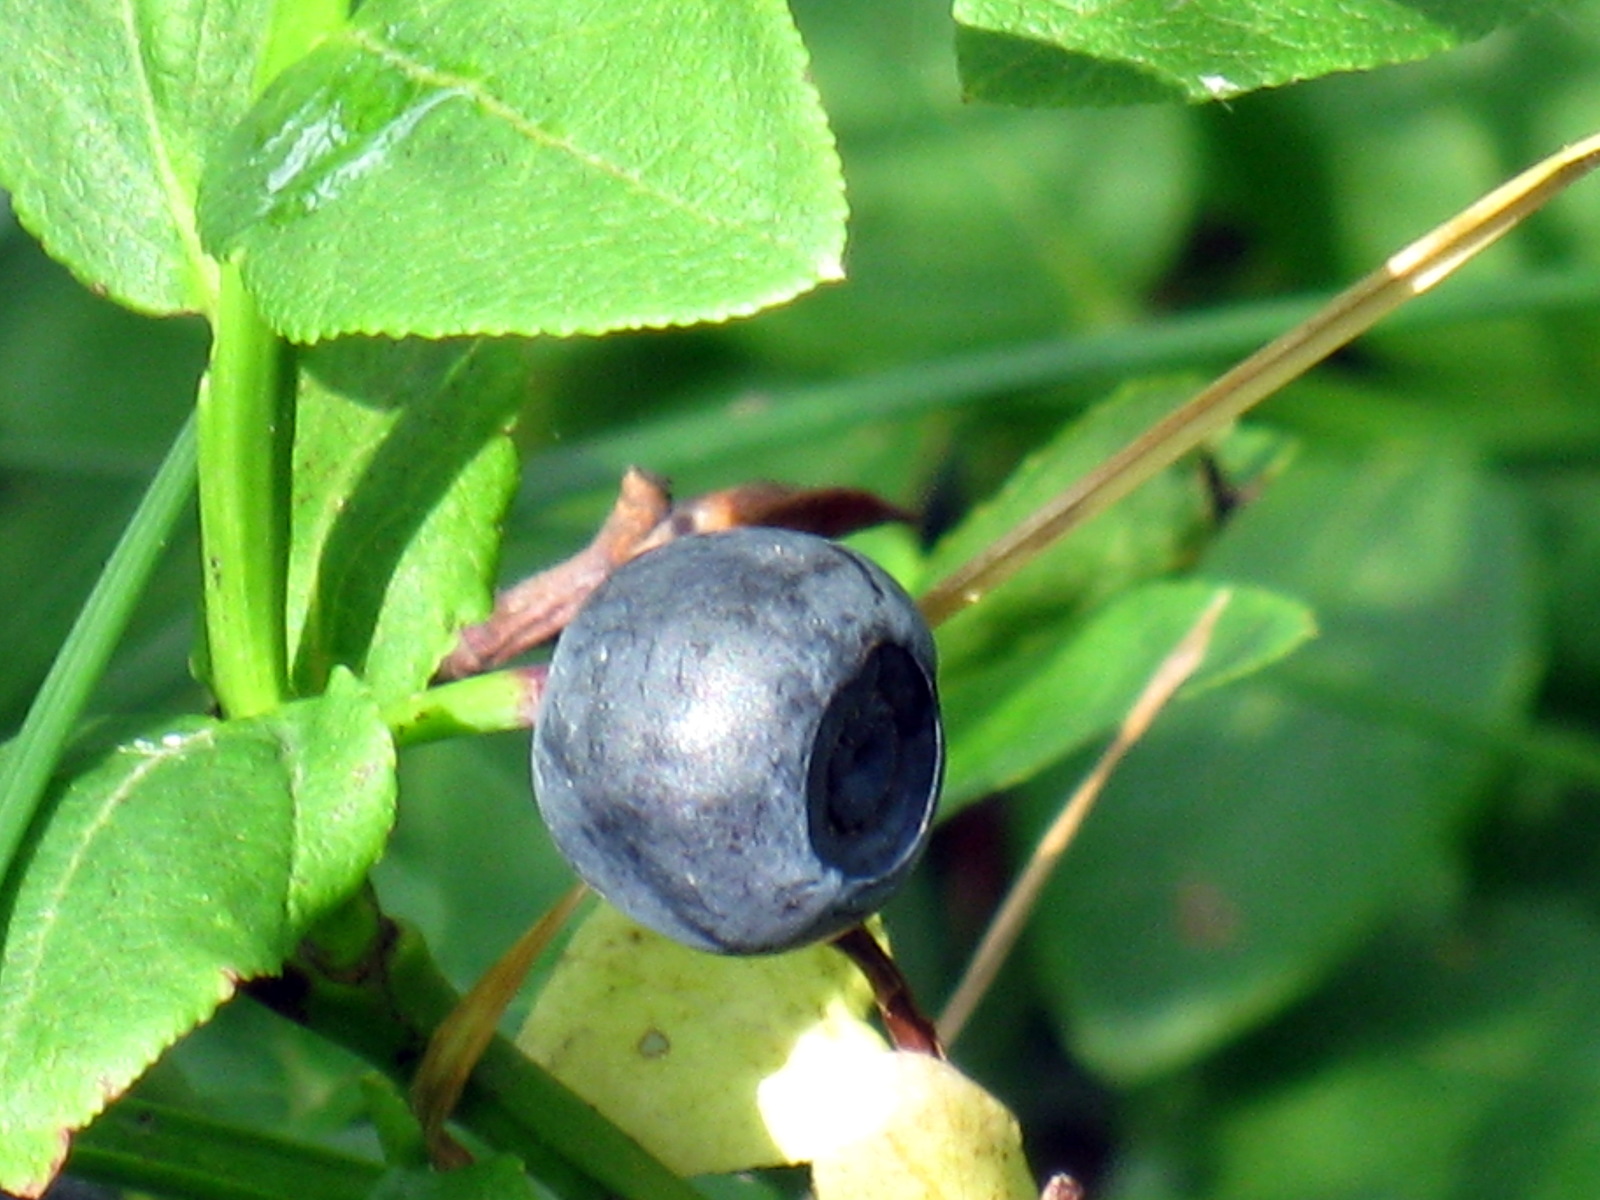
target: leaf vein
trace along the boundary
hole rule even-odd
[[[163,124],[155,102],[155,95],[132,0],[120,0],[121,25],[127,39],[127,53],[137,82],[133,90],[137,98],[139,116],[144,126],[153,157],[153,167],[180,243],[184,248],[192,270],[191,279],[206,281],[209,291],[212,275],[211,264],[200,243],[195,204],[179,178]],[[208,307],[213,297],[208,295],[204,297]]]
[[[581,164],[603,174],[645,196],[713,228],[736,229],[774,247],[794,250],[793,240],[749,222],[721,216],[667,190],[595,152],[587,150],[567,138],[557,136],[486,89],[480,81],[432,67],[408,55],[366,30],[353,27],[349,32],[359,45],[420,84],[463,95],[491,116],[501,120],[530,141],[567,154]]]

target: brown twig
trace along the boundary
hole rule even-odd
[[[802,488],[760,480],[702,495],[675,507],[666,527],[647,539],[648,547],[687,533],[707,533],[741,527],[758,526],[783,528],[833,538],[892,521],[915,523],[915,515],[869,491],[850,488]]]
[[[1232,595],[1223,589],[1157,668],[1129,711],[1113,739],[1046,832],[988,928],[966,972],[939,1019],[938,1034],[947,1046],[954,1042],[992,984],[1039,899],[1041,892],[1111,775],[1131,747],[1145,734],[1155,717],[1202,662],[1218,620]]]
[[[672,504],[663,482],[635,467],[625,473],[615,506],[591,543],[576,555],[521,582],[499,594],[491,618],[462,631],[458,644],[436,673],[440,681],[454,680],[492,669],[553,636],[570,621],[585,599],[614,569],[635,555],[641,542],[667,518]]]
[[[1600,163],[1600,135],[1594,135],[1547,158],[1491,192],[1387,260],[1382,266],[1339,294],[1313,316],[1246,358],[1081,478],[924,593],[919,602],[930,624],[938,625],[1011,576],[1045,548],[1154,476],[1256,405],[1360,335],[1404,303],[1425,292]]]
[[[889,521],[913,521],[912,514],[867,491],[843,488],[807,489],[760,481],[712,492],[674,506],[664,481],[637,468],[627,469],[614,507],[591,543],[575,555],[503,591],[496,599],[494,612],[486,620],[463,630],[455,649],[436,672],[436,681],[446,682],[489,671],[553,637],[571,621],[588,597],[612,572],[636,556],[682,536],[717,532],[744,526],[773,526],[834,537]]]

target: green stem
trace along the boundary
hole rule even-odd
[[[404,746],[459,736],[472,736],[532,727],[548,668],[536,666],[494,672],[435,687],[385,707],[383,717],[399,745]]]
[[[67,1169],[71,1174],[98,1182],[188,1200],[366,1200],[384,1173],[383,1165],[321,1148],[230,1125],[178,1109],[127,1099],[118,1102],[75,1138]]]
[[[179,432],[64,641],[16,737],[0,756],[0,878],[4,877],[14,853],[34,815],[70,735],[77,724],[176,523],[186,506],[193,488],[196,457],[195,422],[191,419]]]
[[[234,266],[223,269],[211,363],[198,403],[199,489],[207,638],[212,686],[227,716],[244,717],[272,710],[287,697],[285,608],[288,531],[288,470],[293,431],[292,373],[286,361],[286,347],[262,321]]]
[[[235,263],[223,266],[213,322],[212,360],[198,404],[201,526],[207,643],[212,686],[226,715],[235,718],[272,710],[289,696],[285,612],[295,377],[287,347],[263,321]],[[349,0],[295,0],[277,5],[256,74],[258,91],[348,19]]]

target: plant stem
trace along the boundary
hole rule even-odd
[[[222,271],[211,364],[198,402],[199,488],[206,624],[212,686],[227,716],[240,718],[272,710],[287,697],[287,655],[285,617],[289,468],[293,432],[292,373],[286,362],[287,348],[262,321],[234,266]]]
[[[201,528],[207,643],[212,686],[225,713],[234,718],[270,711],[288,697],[285,607],[289,526],[290,465],[296,380],[288,348],[264,323],[235,263],[223,265],[212,324],[213,341],[210,368],[201,388],[198,405]],[[348,18],[349,0],[290,0],[277,4],[255,77],[258,92]]]
[[[549,667],[542,664],[484,674],[437,686],[385,707],[383,717],[399,745],[404,746],[448,738],[531,728],[536,715]]]
[[[635,1200],[701,1200],[697,1191],[657,1162],[628,1137],[500,1036],[493,1038],[469,1081],[455,1115],[457,1121],[489,1144],[520,1157],[537,1180],[565,1200],[596,1200],[613,1195]],[[458,1005],[460,996],[439,971],[420,936],[387,921],[374,911],[378,932],[364,961],[334,973],[307,959],[292,961],[281,977],[249,984],[248,992],[277,1011],[360,1056],[403,1088],[408,1086],[435,1030]]]
[[[366,1200],[386,1170],[381,1164],[215,1121],[184,1110],[127,1099],[118,1102],[75,1138],[67,1170],[77,1176],[112,1185],[191,1200]]]
[[[14,853],[32,819],[64,747],[106,665],[193,489],[196,454],[195,423],[192,419],[181,428],[83,606],[32,703],[19,732],[0,757],[0,879],[4,877]]]

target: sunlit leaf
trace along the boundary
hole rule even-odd
[[[640,927],[605,905],[585,920],[541,994],[518,1040],[525,1051],[670,1167],[684,1174],[723,1172],[791,1162],[763,1121],[757,1095],[762,1082],[785,1065],[804,1036],[836,1047],[865,1045],[881,1051],[882,1042],[862,1018],[871,1001],[865,980],[837,949],[821,946],[777,956],[744,958],[714,956],[691,950]]]
[[[0,54],[0,184],[11,191],[18,214],[51,252],[83,280],[131,306],[159,313],[203,309],[213,291],[213,268],[201,251],[194,210],[196,188],[209,142],[246,110],[271,8],[254,0],[202,0],[180,5],[130,5],[101,0],[70,4],[35,4],[27,0],[0,3],[0,25],[7,33]]]
[[[239,980],[274,971],[307,929],[355,890],[376,858],[393,815],[392,744],[371,700],[348,675],[335,675],[327,695],[255,720],[222,723],[192,719],[122,746],[67,787],[20,866],[7,906],[4,957],[0,961],[0,1188],[32,1194],[44,1186],[66,1152],[68,1136],[136,1078],[160,1052],[229,997]]]
[[[343,333],[572,333],[723,318],[755,311],[841,273],[844,210],[838,165],[817,97],[805,78],[805,54],[786,9],[778,0],[608,0],[583,6],[531,5],[505,0],[377,0],[359,7],[350,25],[280,77],[208,169],[200,206],[207,245],[221,256],[244,255],[244,275],[271,324],[299,341]]]
[[[1450,4],[1397,4],[1387,0],[1316,0],[1286,6],[1271,0],[1144,0],[1074,3],[1063,0],[957,0],[955,7],[963,82],[971,97],[1017,104],[1119,104],[1181,99],[1196,101],[1225,99],[1245,92],[1327,74],[1425,58],[1479,37],[1540,7],[1536,0],[1471,0]]]
[[[948,726],[949,756],[942,806],[947,813],[991,792],[1019,784],[1097,736],[1109,731],[1125,716],[1157,667],[1222,589],[1214,583],[1195,581],[1143,585],[1127,591],[1054,648],[1044,652],[1032,671],[1007,692],[991,692],[985,704],[961,709]],[[1284,656],[1314,633],[1315,623],[1311,611],[1291,598],[1258,588],[1234,588],[1196,676],[1185,687],[1184,696],[1252,672]]]
[[[1127,588],[1185,566],[1216,525],[1202,472],[1183,463],[1146,484],[1141,490],[1044,551],[1002,586],[939,627],[940,685],[952,750],[945,803],[960,806],[991,788],[1017,782],[1118,721],[1157,662],[1201,611],[1210,593],[1164,594],[1143,601],[1163,632],[1143,637],[1127,611],[1109,618],[1082,647],[1074,645],[1088,616]],[[1130,385],[1070,424],[1018,468],[995,497],[978,507],[937,545],[921,573],[923,585],[940,578],[1000,537],[1178,403],[1191,390],[1184,381]],[[1225,470],[1243,482],[1274,469],[1286,452],[1280,439],[1257,432],[1240,432],[1221,442],[1216,449]],[[1256,663],[1268,661],[1306,634],[1306,614],[1293,615],[1294,603],[1256,595],[1223,627],[1241,632],[1259,618],[1288,638]]]

